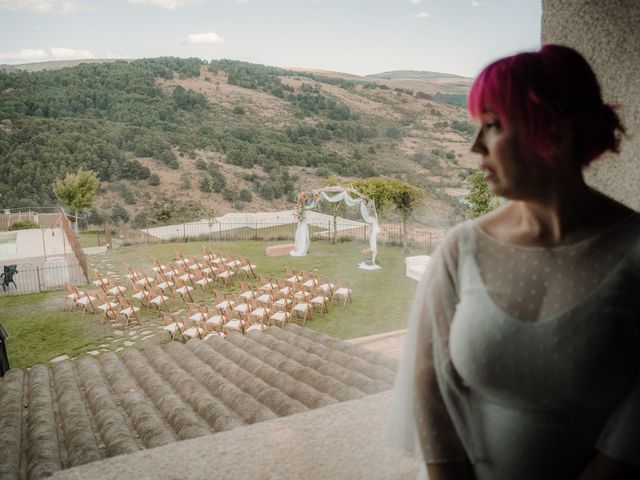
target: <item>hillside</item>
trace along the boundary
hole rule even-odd
[[[0,71],[11,72],[23,71],[30,72],[36,72],[46,70],[55,70],[69,67],[73,67],[85,63],[104,63],[120,61],[116,59],[85,59],[83,60],[60,60],[19,64],[15,65],[5,64],[0,64]]]
[[[473,128],[467,119],[461,85],[469,81],[458,76],[448,83],[442,77],[387,80],[332,72],[284,69],[227,60],[161,58],[86,64],[43,71],[0,72],[0,208],[32,207],[54,203],[51,181],[82,166],[97,171],[103,184],[97,205],[89,216],[94,222],[106,218],[131,221],[138,226],[155,225],[240,210],[253,211],[289,208],[297,191],[323,185],[332,176],[347,184],[350,179],[375,175],[388,175],[404,179],[426,191],[425,208],[417,213],[418,220],[428,225],[447,225],[461,216],[458,197],[465,193],[465,180],[476,163],[469,150]]]

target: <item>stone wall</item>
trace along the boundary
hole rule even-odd
[[[623,140],[622,151],[619,156],[609,155],[593,165],[587,173],[587,179],[590,184],[636,210],[640,210],[640,42],[640,3],[636,0],[543,0],[542,33],[542,43],[556,43],[570,46],[581,52],[592,65],[600,81],[605,99],[609,103],[620,105],[619,113],[627,129],[627,138]]]

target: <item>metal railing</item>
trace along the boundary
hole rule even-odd
[[[250,240],[273,241],[278,240],[294,242],[297,226],[296,222],[286,223],[264,220],[251,223],[232,221],[210,223],[206,222],[194,222],[142,229],[132,229],[125,226],[112,227],[112,241],[115,247],[127,245],[154,244],[170,242],[207,241],[233,241]],[[334,240],[341,242],[353,242],[368,243],[370,226],[360,222],[339,219],[334,226],[333,220],[322,222],[309,222],[311,240]],[[431,231],[409,224],[406,235],[408,247],[428,253],[432,253],[444,237],[444,233]],[[383,244],[402,245],[405,234],[402,224],[380,224],[381,231],[378,235],[378,243]],[[105,245],[105,234],[97,234],[96,239],[96,246]]]
[[[11,294],[20,294],[58,290],[64,287],[66,282],[77,284],[85,284],[85,280],[84,273],[81,265],[76,262],[75,259],[68,259],[60,258],[37,264],[18,264],[18,273],[13,276],[14,283],[10,283],[6,288],[0,288],[0,296]]]
[[[82,269],[86,281],[88,282],[88,268],[86,258],[78,240],[78,239],[74,233],[71,225],[63,209],[61,209],[59,214],[61,227],[71,247],[78,262]]]

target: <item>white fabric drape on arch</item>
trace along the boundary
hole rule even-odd
[[[364,221],[371,226],[369,237],[369,246],[372,256],[372,263],[375,264],[377,253],[377,236],[380,231],[375,206],[370,213],[365,201],[361,198],[352,198],[346,190],[333,195],[329,195],[325,192],[320,192],[321,198],[331,203],[344,201],[347,206],[359,206],[361,215]],[[302,205],[301,216],[295,235],[295,249],[289,253],[293,256],[306,256],[309,244],[309,232],[308,225],[306,221],[306,210],[312,209],[316,207],[320,199],[312,200]]]

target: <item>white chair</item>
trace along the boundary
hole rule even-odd
[[[336,287],[331,298],[331,302],[335,304],[335,300],[343,301],[342,302],[344,306],[348,302],[352,303],[352,296],[351,298],[352,291],[348,284],[343,281],[336,281]]]
[[[301,300],[293,306],[291,314],[291,319],[295,318],[299,319],[302,318],[302,325],[304,326],[305,322],[307,318],[313,319],[313,312],[310,303],[306,300]]]
[[[162,317],[163,323],[162,329],[170,334],[172,340],[175,340],[176,336],[180,335],[180,340],[182,337],[182,330],[184,326],[183,323],[176,320],[174,315],[169,313],[162,313]]]

